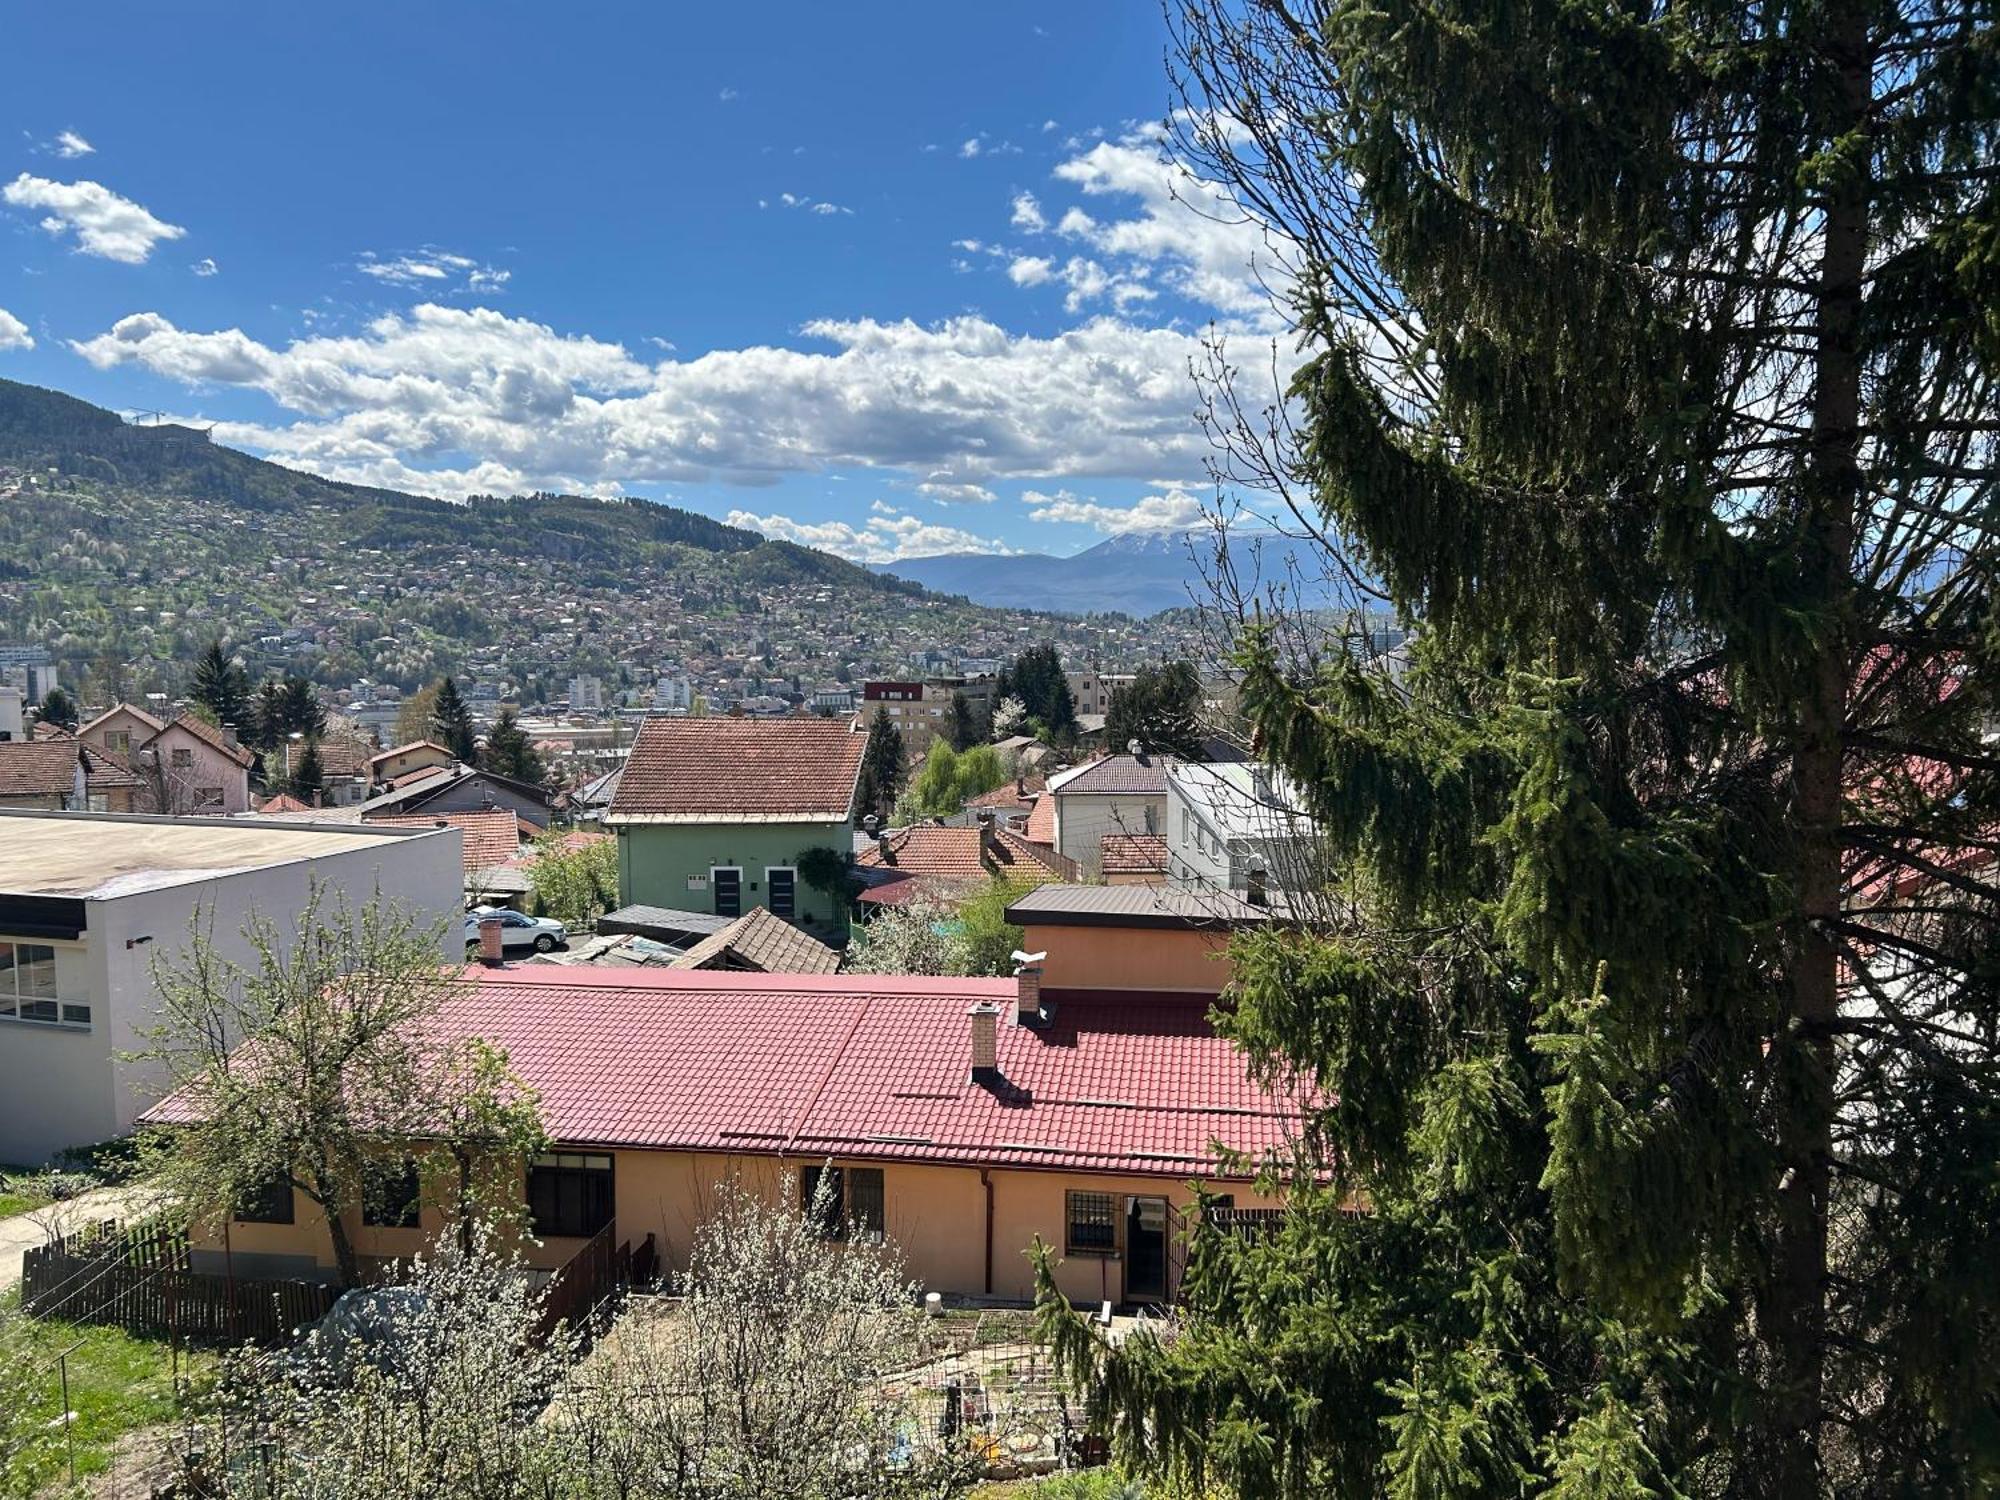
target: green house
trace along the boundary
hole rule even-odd
[[[808,931],[837,942],[846,932],[846,906],[838,893],[814,887],[800,875],[801,862],[815,849],[829,850],[844,861],[852,854],[855,794],[866,737],[847,722],[814,717],[777,720],[655,717],[643,723],[603,822],[618,836],[620,902],[736,916],[760,906]]]

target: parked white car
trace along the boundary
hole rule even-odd
[[[526,947],[545,953],[567,943],[567,931],[563,924],[552,919],[533,917],[505,908],[479,907],[466,913],[463,936],[468,947],[476,947],[480,939],[480,922],[487,917],[498,918],[502,924],[501,935],[503,950]]]

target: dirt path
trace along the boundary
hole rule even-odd
[[[17,1286],[22,1276],[24,1251],[45,1244],[55,1232],[75,1229],[96,1221],[140,1217],[158,1203],[158,1192],[144,1185],[101,1188],[54,1205],[0,1221],[0,1293]]]

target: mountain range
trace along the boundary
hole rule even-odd
[[[62,393],[0,380],[0,641],[44,644],[74,673],[90,668],[99,689],[178,691],[191,661],[220,637],[259,670],[299,671],[326,685],[367,680],[410,688],[446,671],[513,683],[533,703],[560,696],[572,674],[595,674],[611,685],[650,686],[653,672],[688,676],[714,694],[751,695],[902,672],[928,649],[981,657],[1013,652],[1023,638],[1049,641],[1088,660],[1142,660],[1178,646],[1166,631],[1113,616],[1069,621],[928,592],[918,583],[653,501],[544,494],[449,501],[327,480],[229,449],[189,426],[139,424]]]
[[[975,604],[1065,613],[1120,611],[1139,617],[1210,604],[1217,559],[1217,537],[1211,530],[1131,532],[1113,536],[1073,556],[952,554],[886,564],[881,570],[936,592],[960,596]],[[1315,609],[1336,603],[1316,556],[1316,544],[1269,531],[1231,530],[1226,545],[1239,585],[1249,592],[1284,581],[1292,603]]]

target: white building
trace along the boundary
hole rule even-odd
[[[1165,832],[1168,770],[1176,763],[1168,756],[1129,753],[1102,758],[1053,776],[1047,783],[1054,810],[1054,841],[1056,850],[1079,863],[1085,880],[1095,880],[1103,874],[1103,848],[1106,837],[1128,839],[1133,836],[1160,838]]]
[[[253,963],[255,949],[242,932],[254,911],[285,928],[303,908],[316,881],[328,902],[341,893],[357,914],[377,889],[427,923],[442,922],[440,961],[462,959],[462,834],[455,828],[389,829],[356,825],[0,810],[0,1161],[37,1164],[66,1147],[90,1144],[123,1133],[159,1092],[156,1071],[123,1055],[142,1049],[158,1008],[153,966],[184,953],[197,914],[221,958]]]
[[[660,675],[655,685],[652,707],[655,712],[686,712],[692,707],[694,692],[691,680],[685,676]]]
[[[569,684],[569,707],[574,712],[601,712],[604,705],[603,685],[600,679],[594,675],[584,674],[571,677]]]
[[[1324,876],[1322,843],[1295,785],[1279,770],[1252,763],[1182,763],[1168,771],[1166,793],[1167,874],[1174,887],[1205,892],[1297,891],[1314,888]]]
[[[48,649],[36,646],[0,645],[0,682],[18,689],[29,703],[40,703],[58,684],[57,668]]]
[[[10,685],[0,685],[0,742],[19,740],[26,738],[24,709],[26,697],[20,690]]]

